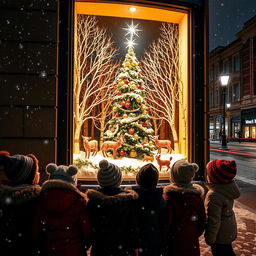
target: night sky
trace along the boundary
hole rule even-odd
[[[209,49],[210,51],[220,45],[225,46],[235,40],[236,38],[235,34],[240,31],[243,27],[243,23],[250,19],[252,17],[256,15],[256,0],[209,0]]]

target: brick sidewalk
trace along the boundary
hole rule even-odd
[[[234,210],[236,215],[238,230],[238,236],[236,240],[233,244],[233,247],[235,252],[237,256],[256,256],[256,213],[254,213],[244,208],[242,204],[238,202],[235,202],[235,205]],[[205,244],[203,236],[202,236],[200,240],[201,252],[201,256],[211,256],[211,251],[209,246]]]

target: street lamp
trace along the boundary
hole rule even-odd
[[[226,90],[225,90],[228,84],[229,80],[229,75],[228,75],[224,74],[226,75],[221,75],[220,78],[221,85],[223,89],[223,125],[222,138],[222,142],[221,147],[222,149],[226,149],[228,148],[227,145],[226,133],[225,124],[226,111],[225,107],[226,95]],[[230,108],[230,103],[229,106]],[[227,106],[228,108],[228,105]]]

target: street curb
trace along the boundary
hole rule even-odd
[[[237,206],[241,208],[249,211],[253,213],[254,214],[256,214],[256,210],[253,209],[240,202],[237,200],[235,200],[235,206]]]

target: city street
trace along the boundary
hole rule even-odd
[[[256,143],[242,143],[240,144],[236,142],[228,142],[228,150],[224,150],[220,149],[221,144],[216,141],[210,143],[210,160],[218,159],[235,160],[237,164],[237,174],[236,178],[239,186],[241,190],[241,197],[237,200],[240,202],[246,207],[252,211],[256,212],[256,201],[255,197],[256,191]]]

